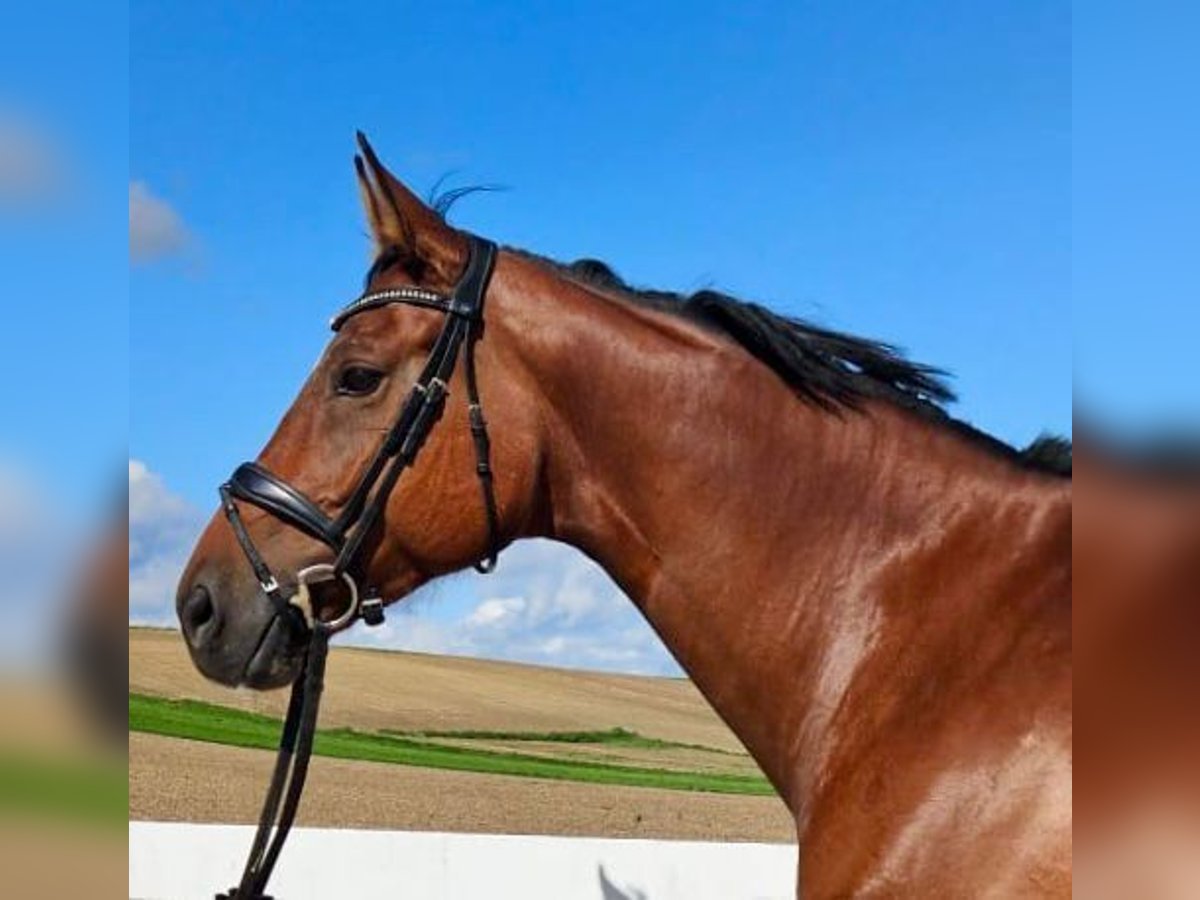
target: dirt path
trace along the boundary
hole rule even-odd
[[[313,764],[300,815],[300,825],[475,832],[519,833],[677,839],[788,842],[795,840],[790,818],[781,801],[773,797],[747,797],[606,786],[414,768],[317,757]],[[274,759],[272,753],[133,733],[129,738],[129,810],[132,819],[255,822]]]

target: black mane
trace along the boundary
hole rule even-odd
[[[1200,486],[1200,429],[1176,426],[1161,425],[1148,432],[1130,434],[1111,431],[1091,420],[1086,420],[1078,426],[1082,430],[1081,442],[1087,451],[1089,458],[1097,459],[1108,467],[1121,469],[1125,474],[1175,486],[1194,488]]]
[[[661,291],[632,288],[602,261],[586,259],[558,267],[572,278],[630,298],[644,306],[679,315],[709,329],[726,333],[777,374],[804,398],[824,408],[855,407],[862,398],[880,397],[912,408],[954,401],[955,395],[943,380],[944,371],[906,360],[896,347],[823,329],[801,320],[782,316],[763,307],[707,288],[687,296]]]
[[[1042,434],[1027,447],[1020,450],[951,416],[942,405],[956,401],[943,370],[906,359],[902,351],[892,345],[821,328],[798,318],[782,316],[762,306],[707,288],[689,295],[630,286],[605,262],[590,257],[566,264],[510,246],[508,251],[542,262],[575,281],[612,293],[639,305],[679,316],[730,337],[784,380],[804,400],[828,410],[857,409],[864,399],[882,399],[918,414],[1023,467],[1065,477],[1072,476],[1072,443],[1066,438]],[[498,189],[493,186],[474,186],[438,192],[440,180],[428,200],[437,213],[445,218],[456,201],[475,192]],[[379,258],[368,275],[368,281],[383,259]]]
[[[604,262],[588,258],[565,264],[519,251],[515,251],[542,261],[572,279],[630,300],[639,305],[679,316],[730,337],[783,379],[803,399],[828,410],[857,409],[864,399],[883,399],[942,425],[1021,466],[1066,477],[1071,475],[1071,442],[1065,438],[1042,435],[1021,451],[951,416],[943,407],[957,399],[945,382],[945,371],[908,360],[895,346],[822,328],[802,320],[777,314],[760,305],[707,289],[688,295],[630,286]]]

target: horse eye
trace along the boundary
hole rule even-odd
[[[363,396],[371,394],[378,388],[385,374],[381,371],[366,366],[355,365],[347,367],[341,371],[337,379],[336,392],[341,395],[356,396]]]

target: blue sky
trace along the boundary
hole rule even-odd
[[[0,50],[0,145],[29,144],[41,158],[46,171],[44,188],[19,205],[0,198],[0,296],[4,297],[4,327],[0,329],[0,405],[6,416],[0,435],[0,457],[32,477],[47,482],[76,509],[108,506],[119,480],[128,427],[128,272],[124,230],[127,160],[128,22],[123,10],[52,1],[35,5],[17,4],[5,10]],[[22,177],[11,152],[0,181]]]
[[[1115,2],[1081,4],[1075,15],[1073,192],[1074,196],[1073,238],[1076,389],[1081,411],[1124,433],[1185,427],[1200,435],[1200,398],[1196,342],[1200,329],[1200,264],[1196,244],[1200,203],[1200,125],[1193,113],[1197,81],[1196,36],[1200,31],[1200,7],[1182,0],[1160,0],[1131,9]]]
[[[686,290],[711,284],[819,323],[891,341],[955,374],[957,414],[1008,441],[1023,443],[1044,430],[1069,432],[1071,412],[1071,71],[1069,6],[1065,3],[809,3],[602,5],[477,3],[328,5],[135,3],[131,9],[129,179],[166,235],[130,272],[130,448],[157,500],[170,496],[171,516],[208,515],[218,483],[238,461],[257,454],[329,337],[323,322],[358,287],[368,254],[350,163],[355,128],[363,128],[394,171],[422,192],[448,172],[453,183],[499,183],[511,189],[462,202],[455,221],[492,238],[562,258],[597,255],[637,284]],[[441,590],[412,629],[460,627],[492,600],[478,622],[536,606],[515,580],[500,589],[463,577]],[[563,572],[576,563],[556,555]]]
[[[82,551],[97,529],[120,513],[118,504],[128,427],[128,273],[125,232],[127,165],[127,19],[123,9],[51,1],[6,6],[0,31],[0,298],[4,304],[0,346],[0,668],[52,665],[61,642],[61,615]]]

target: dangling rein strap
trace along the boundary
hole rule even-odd
[[[311,637],[303,671],[293,684],[274,771],[251,850],[239,885],[215,896],[217,900],[273,900],[263,893],[296,816],[310,761],[323,684],[330,632],[320,623],[316,623]]]

